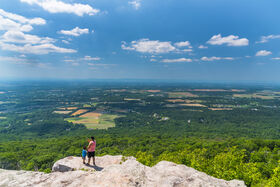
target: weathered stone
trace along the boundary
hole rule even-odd
[[[245,186],[244,182],[236,180],[227,181],[215,178],[184,165],[179,165],[171,162],[163,161],[152,167],[145,166],[137,161],[134,157],[128,157],[125,162],[122,156],[111,156],[107,155],[102,157],[96,157],[96,161],[97,167],[82,165],[82,159],[78,157],[67,157],[56,162],[53,167],[53,173],[47,174],[40,172],[22,171],[4,170],[0,170],[0,186],[23,186],[62,187],[66,186],[75,187],[88,187],[92,186],[103,187],[130,187],[134,186],[153,187],[167,187],[171,186],[198,187],[241,187]]]

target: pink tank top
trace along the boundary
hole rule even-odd
[[[94,152],[95,150],[96,145],[96,141],[91,141],[89,142],[90,146],[88,149],[88,152]]]

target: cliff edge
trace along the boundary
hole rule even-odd
[[[72,187],[88,187],[92,186],[101,187],[130,187],[135,186],[140,187],[149,187],[153,186],[158,187],[174,187],[172,186],[185,187],[241,187],[245,186],[244,181],[234,180],[228,181],[215,178],[184,165],[179,165],[171,162],[163,161],[152,167],[146,166],[140,163],[133,157],[113,156],[107,155],[100,157],[96,157],[96,162],[97,166],[87,166],[83,164],[80,157],[67,157],[58,161],[53,165],[52,172],[48,174],[40,172],[6,170],[0,169],[0,186],[26,186],[59,187],[69,186]]]

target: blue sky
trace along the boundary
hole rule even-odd
[[[280,82],[280,37],[279,12],[280,0],[267,1],[263,0],[163,0],[25,0],[0,0],[0,79],[39,79],[43,78],[60,79],[149,79],[199,81],[247,81]]]

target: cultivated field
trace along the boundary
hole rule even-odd
[[[181,106],[185,106],[196,107],[207,107],[207,106],[197,103],[186,103],[182,104],[178,104]]]
[[[88,111],[89,110],[84,109],[80,109],[78,110],[71,115],[72,116],[77,116]]]
[[[232,110],[232,108],[208,108],[209,110],[216,111],[228,110]]]
[[[152,93],[157,93],[162,91],[160,90],[147,90],[147,92]]]
[[[79,117],[68,118],[64,119],[75,124],[83,124],[89,129],[106,129],[111,127],[115,127],[115,124],[114,119],[119,117],[121,116],[108,114],[103,114],[96,112],[91,112],[84,114]]]
[[[68,114],[72,112],[71,110],[66,110],[64,111],[54,111],[54,113],[61,114]]]
[[[102,114],[103,113],[93,112],[89,112],[87,113],[86,113],[80,116],[81,117],[88,117],[99,118]]]
[[[168,97],[171,98],[177,98],[192,97],[198,97],[198,95],[193,94],[189,92],[168,92]]]
[[[79,108],[77,107],[62,107],[57,109],[64,110],[75,110]]]
[[[133,98],[124,98],[124,101],[141,101],[141,99]]]
[[[255,98],[268,100],[270,99],[274,99],[280,96],[268,95],[261,95],[257,93],[253,93],[255,94],[234,94],[233,97],[238,98]]]

